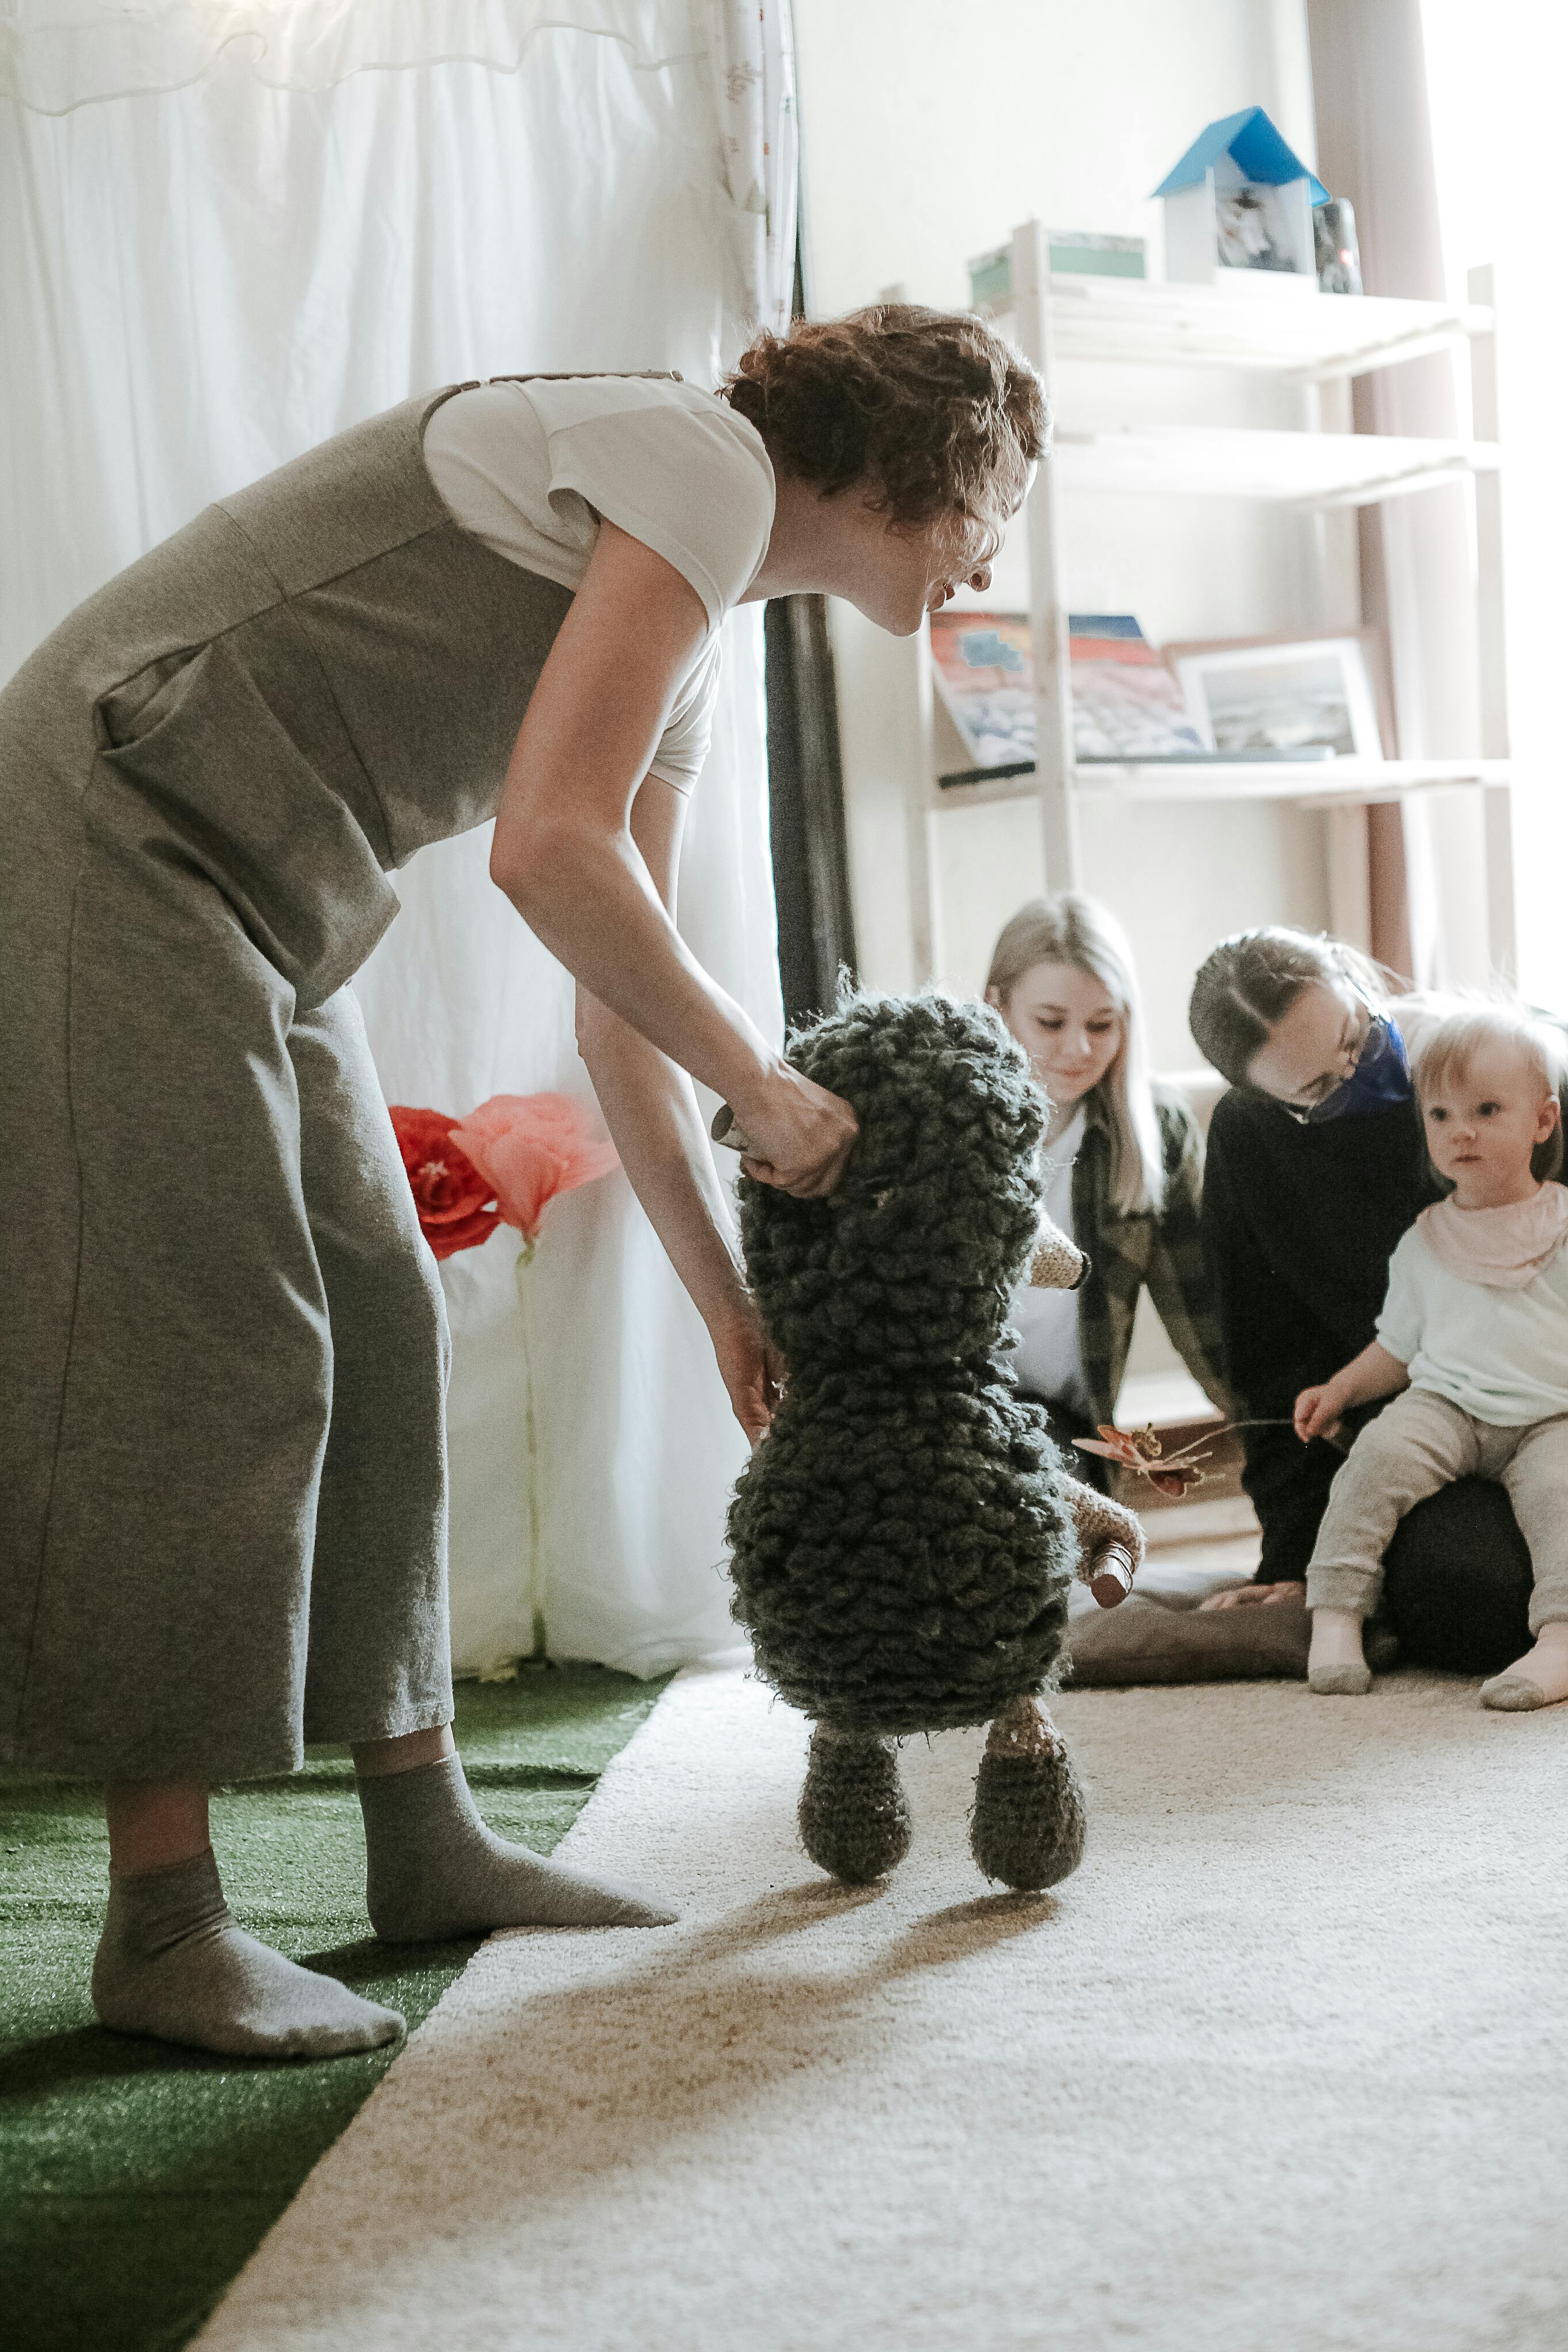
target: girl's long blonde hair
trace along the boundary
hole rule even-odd
[[[1110,1202],[1123,1215],[1159,1212],[1164,1201],[1164,1171],[1161,1132],[1150,1080],[1140,988],[1129,940],[1110,909],[1088,897],[1069,892],[1026,902],[1004,927],[994,950],[986,986],[1005,1013],[1013,990],[1026,971],[1042,963],[1069,964],[1097,981],[1116,1004],[1123,1036],[1114,1061],[1092,1091],[1105,1113],[1112,1141]]]

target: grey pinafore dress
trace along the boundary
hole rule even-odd
[[[304,1742],[395,1735],[449,1719],[442,1302],[347,982],[397,910],[386,870],[492,814],[516,731],[572,594],[493,553],[453,521],[424,467],[424,425],[456,385],[359,425],[201,515],[72,614],[0,695],[0,1066],[10,1165],[0,1297],[0,1757],[77,1775],[224,1780],[295,1769]]]

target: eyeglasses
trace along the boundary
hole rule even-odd
[[[1286,1102],[1280,1105],[1289,1118],[1300,1125],[1308,1126],[1332,1118],[1340,1101],[1365,1062],[1380,1049],[1382,1022],[1368,1002],[1357,994],[1365,1018],[1362,1035],[1355,1045],[1343,1050],[1351,1065],[1338,1083],[1313,1105],[1305,1107]]]

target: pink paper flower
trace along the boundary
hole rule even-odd
[[[593,1114],[578,1102],[554,1092],[524,1097],[497,1095],[479,1106],[452,1129],[452,1139],[492,1190],[501,1219],[523,1234],[526,1255],[531,1253],[544,1211],[554,1197],[610,1172],[619,1164],[616,1151],[600,1131]]]

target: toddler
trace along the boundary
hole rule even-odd
[[[1359,1434],[1333,1485],[1307,1574],[1307,1600],[1313,1615],[1308,1680],[1318,1693],[1359,1695],[1370,1686],[1361,1627],[1378,1601],[1384,1553],[1402,1516],[1446,1484],[1469,1474],[1497,1479],[1507,1490],[1534,1566],[1530,1652],[1480,1686],[1481,1704],[1507,1710],[1532,1709],[1568,1699],[1568,1190],[1533,1174],[1534,1155],[1558,1128],[1563,1046],[1552,1032],[1514,1006],[1485,1004],[1437,1020],[1419,1041],[1412,1069],[1432,1162],[1453,1185],[1452,1196],[1421,1213],[1394,1251],[1376,1339],[1331,1380],[1298,1396],[1293,1424],[1302,1440],[1331,1433],[1347,1409],[1388,1395],[1396,1400]]]

